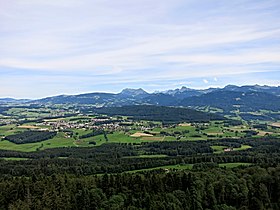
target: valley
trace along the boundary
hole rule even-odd
[[[239,209],[248,205],[250,210],[255,208],[254,200],[258,200],[259,204],[278,208],[278,196],[265,195],[266,200],[257,192],[260,184],[268,194],[278,194],[277,174],[280,169],[280,128],[278,95],[269,96],[273,99],[269,105],[267,100],[261,100],[253,106],[249,105],[255,100],[250,97],[263,96],[257,93],[247,95],[239,92],[233,93],[244,97],[236,101],[243,101],[238,106],[235,100],[221,97],[219,105],[215,105],[218,99],[210,94],[219,95],[221,90],[201,92],[193,92],[185,98],[180,94],[181,100],[194,105],[186,106],[165,101],[156,104],[143,101],[149,94],[138,89],[122,91],[122,105],[112,101],[112,95],[105,95],[87,94],[78,104],[72,100],[80,100],[80,96],[63,97],[65,101],[59,96],[51,99],[20,101],[9,100],[0,104],[0,176],[0,183],[5,188],[0,194],[4,200],[13,205],[26,205],[31,200],[35,209],[44,206],[59,208],[61,203],[70,209],[74,206],[65,198],[75,195],[77,191],[83,193],[81,203],[86,199],[91,202],[80,204],[88,208],[113,209],[116,204],[119,209],[129,209],[131,205],[138,209],[149,206],[160,207],[158,195],[165,200],[169,196],[182,195],[177,200],[167,201],[184,210],[185,205],[193,209],[217,209],[226,208]],[[21,186],[29,190],[29,199],[25,194],[9,194]],[[198,192],[205,201],[211,195],[214,199],[213,203],[200,201],[196,202]],[[0,201],[1,209],[12,205]],[[43,204],[38,202],[37,195],[44,196]],[[237,202],[242,192],[245,196],[243,202]],[[168,93],[173,97],[177,94],[175,90]],[[250,188],[254,195],[246,194]],[[241,193],[237,196],[232,196],[235,191]],[[53,191],[56,196],[44,193]],[[146,202],[147,198],[151,199],[151,205]],[[211,188],[211,193],[204,193]],[[50,200],[56,204],[46,203]],[[221,199],[221,194],[227,198]],[[190,199],[185,202],[184,197]],[[220,191],[226,188],[231,190]],[[71,199],[79,201],[76,197]],[[193,102],[198,100],[199,104]],[[234,187],[235,183],[240,183]]]
[[[222,115],[182,108],[156,106],[152,105],[108,108],[91,108],[78,106],[76,107],[62,108],[58,106],[42,105],[35,107],[31,104],[24,107],[10,106],[7,110],[2,112],[0,131],[1,140],[0,145],[1,149],[24,151],[33,151],[64,146],[87,147],[98,146],[107,143],[136,143],[160,141],[186,141],[215,140],[227,138],[239,139],[247,137],[257,138],[268,137],[278,137],[280,133],[277,122],[254,120],[246,121],[241,118],[223,118]],[[23,133],[27,133],[31,131],[36,132],[56,133],[53,138],[40,140],[33,143],[15,143],[7,140],[7,137]]]

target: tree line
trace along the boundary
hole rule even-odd
[[[44,141],[50,139],[52,139],[55,135],[56,137],[56,132],[42,131],[25,131],[20,133],[11,135],[5,137],[5,140],[7,140],[16,144],[19,144],[32,143]]]

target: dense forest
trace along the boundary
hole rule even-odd
[[[74,175],[86,175],[108,173],[115,173],[134,170],[150,168],[167,165],[184,164],[217,163],[228,163],[241,162],[257,164],[270,164],[274,166],[280,163],[280,144],[279,139],[262,138],[264,139],[245,139],[241,140],[233,139],[229,139],[189,142],[160,142],[136,144],[117,144],[109,143],[96,147],[76,148],[78,147],[56,148],[33,152],[24,152],[0,150],[0,157],[4,158],[8,157],[19,158],[24,158],[28,160],[16,161],[0,161],[0,175],[9,174],[15,176],[31,176],[34,172],[35,174],[43,172],[49,175],[61,173],[70,173]],[[242,144],[250,145],[252,148],[247,150],[233,151],[226,153],[215,154],[211,146],[224,146],[234,148],[240,148]],[[144,158],[140,158],[139,155],[160,155],[167,155],[163,157]]]
[[[87,138],[99,135],[103,134],[106,132],[103,130],[94,130],[89,133],[79,136],[80,139]]]
[[[198,210],[207,209],[220,210],[249,209],[253,210],[268,209],[280,209],[280,166],[266,168],[260,167],[256,167],[229,169],[224,169],[216,168],[204,170],[182,171],[154,171],[132,174],[127,173],[121,174],[97,176],[72,176],[65,174],[46,176],[39,174],[35,174],[30,177],[11,178],[5,177],[0,177],[0,208],[3,209],[169,209],[193,209]]]
[[[7,140],[16,144],[20,144],[29,143],[39,142],[53,138],[56,134],[56,132],[42,131],[25,131],[17,134],[11,135],[5,137],[5,140]]]
[[[211,120],[222,120],[225,118],[219,115],[197,111],[192,109],[184,108],[166,107],[162,106],[142,105],[136,106],[113,107],[107,107],[95,109],[94,111],[100,114],[115,115],[129,116],[136,120],[149,120],[165,122],[179,123],[182,122],[207,122]]]
[[[201,141],[156,142],[136,144],[126,143],[107,143],[97,147],[78,147],[56,148],[33,152],[24,152],[0,150],[0,209],[210,209],[217,210],[250,209],[254,210],[261,209],[280,209],[280,142],[278,138],[266,137],[265,138],[221,139],[217,140]],[[253,148],[245,150],[226,152],[216,154],[211,146],[223,146],[233,148],[241,148],[242,145],[248,145]],[[156,169],[149,171],[144,170],[162,166],[191,164],[193,168],[188,170],[172,169],[167,170],[161,169]],[[238,162],[251,164],[251,166],[241,166],[231,169],[218,166],[222,163],[238,163]],[[5,161],[6,157],[13,158]]]

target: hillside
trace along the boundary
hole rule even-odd
[[[186,108],[180,108],[170,107],[158,106],[140,105],[139,106],[135,106],[113,107],[107,107],[95,109],[95,112],[100,113],[98,114],[117,115],[128,116],[138,120],[150,120],[157,121],[174,123],[187,122],[206,122],[212,120],[220,120],[225,119],[221,116],[202,112]]]
[[[280,87],[261,86],[257,85],[249,86],[240,86],[229,85],[223,88],[212,88],[201,90],[197,90],[184,87],[178,89],[152,93],[148,93],[142,89],[125,89],[119,93],[115,94],[111,93],[91,93],[76,95],[63,95],[32,101],[32,103],[43,104],[49,103],[50,104],[72,104],[85,105],[83,104],[92,105],[98,107],[116,107],[132,105],[152,105],[167,106],[202,107],[209,106],[219,108],[227,112],[234,110],[238,110],[247,112],[252,111],[266,110],[277,111],[280,109]]]
[[[243,92],[231,91],[222,90],[218,91],[211,92],[197,97],[192,97],[182,100],[178,105],[185,106],[209,106],[218,108],[222,109],[227,112],[238,109],[245,112],[251,111],[266,110],[279,111],[280,107],[280,97],[270,94],[263,92]]]

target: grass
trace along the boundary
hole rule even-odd
[[[78,129],[71,129],[75,135],[75,133],[78,133],[79,137],[80,136],[91,133],[92,131],[92,130]]]
[[[169,128],[165,129],[157,128],[152,131],[155,131],[160,132],[161,130],[172,133],[178,131],[183,133],[181,136],[181,140],[192,140],[190,141],[201,140],[212,139],[230,137],[236,138],[244,136],[245,134],[240,132],[236,133],[235,132],[235,127],[224,127],[223,123],[221,121],[219,124],[215,124],[215,122],[220,122],[218,121],[212,121],[214,122],[204,123],[197,123],[198,127],[206,127],[206,128],[196,131],[196,127],[194,126],[177,126],[174,128]],[[209,137],[206,135],[211,135],[214,137]],[[200,135],[200,137],[195,137],[196,135]],[[186,131],[188,132],[183,132]]]
[[[225,146],[211,146],[211,147],[214,151],[215,154],[223,153],[225,148],[228,148]]]
[[[33,118],[44,117],[48,117],[50,113],[50,111],[46,113],[45,111],[47,110],[43,109],[45,110],[40,109],[36,109],[22,108],[12,108],[10,109],[6,112],[6,113],[10,115],[17,116],[21,117],[22,116],[26,118]],[[45,112],[42,112],[43,111]]]
[[[211,146],[211,147],[214,151],[215,154],[223,153],[225,148],[226,148],[228,147],[224,146],[214,145],[216,146]],[[251,146],[247,145],[241,145],[241,147],[239,148],[233,148],[233,151],[239,151],[248,149],[252,148]]]
[[[249,166],[253,164],[249,163],[235,162],[237,163],[225,163],[219,164],[219,167],[234,168],[234,167],[245,166]]]
[[[41,149],[72,146],[81,147],[95,146],[90,142],[95,142],[97,147],[98,146],[105,143],[139,143],[144,142],[167,141],[175,141],[180,135],[180,141],[194,141],[212,139],[218,139],[224,137],[236,137],[236,138],[246,135],[240,131],[248,129],[247,125],[225,127],[223,121],[214,121],[207,123],[197,123],[198,127],[205,127],[205,129],[197,131],[195,126],[187,125],[189,126],[178,126],[171,128],[165,128],[157,127],[152,130],[154,137],[144,137],[134,138],[129,136],[135,132],[139,132],[139,126],[131,126],[132,129],[128,132],[118,131],[107,135],[109,141],[106,141],[103,135],[100,135],[88,138],[75,140],[76,137],[90,133],[92,130],[76,129],[71,129],[74,133],[74,138],[65,138],[64,133],[59,133],[55,138],[41,142],[35,143],[17,145],[4,140],[0,141],[0,149],[23,151],[34,151],[37,149]],[[19,128],[15,125],[0,126],[0,137],[9,135],[26,130],[25,128]],[[223,152],[224,146],[212,146],[214,153],[219,153]],[[73,120],[81,118],[88,119],[88,117],[82,116],[73,116],[75,117],[60,118],[58,119]],[[173,135],[175,131],[176,136],[164,136],[160,135],[160,131],[164,131]],[[243,144],[241,148],[234,148],[235,151],[247,149],[251,147]],[[20,109],[13,109],[8,111],[16,112],[25,111]],[[149,124],[149,121],[141,121],[142,124]],[[23,125],[35,125],[34,122],[25,124]],[[207,137],[207,135],[213,135],[213,137]],[[47,126],[38,126],[42,128]],[[238,130],[238,134],[234,132]],[[273,135],[279,135],[278,133]]]
[[[211,133],[209,134],[214,133],[222,133],[222,128],[220,127],[216,127],[212,126],[214,127],[210,127],[204,130],[205,133]]]
[[[12,150],[26,152],[30,152],[35,151],[38,149],[43,149],[60,147],[75,146],[73,143],[74,142],[73,139],[69,138],[64,138],[64,134],[63,133],[59,133],[52,139],[50,139],[45,141],[33,143],[21,144],[15,144],[6,140],[4,140],[0,141],[0,149],[7,150]]]
[[[247,145],[241,145],[241,147],[239,148],[233,148],[234,151],[239,151],[248,149],[253,148],[251,146]]]
[[[155,155],[146,155],[132,156],[126,156],[122,158],[162,158],[169,157],[167,155],[159,154]]]
[[[134,137],[130,137],[129,134],[126,134],[122,132],[115,132],[112,134],[108,134],[107,136],[109,140],[108,142],[119,143],[134,143],[149,142],[162,141],[163,137],[158,136],[152,137],[140,137],[136,138]]]
[[[170,165],[157,167],[145,169],[134,170],[125,172],[126,173],[133,173],[142,172],[154,170],[160,170],[158,169],[169,170],[173,169],[180,170],[188,170],[192,169],[193,165],[194,164],[185,164],[183,165]]]
[[[64,133],[60,132],[57,136],[52,139],[40,142],[23,144],[15,144],[6,140],[4,140],[0,141],[0,149],[7,150],[12,150],[26,152],[30,152],[35,151],[39,149],[41,150],[49,148],[66,147],[72,147],[74,146],[79,147],[83,147],[94,146],[93,144],[89,144],[89,142],[96,142],[96,146],[98,146],[102,144],[107,143],[103,135],[100,135],[88,138],[75,140],[72,138],[65,138]],[[140,139],[134,139],[123,133],[116,132],[113,134],[109,134],[107,135],[109,140],[108,143],[131,143],[133,142],[137,143],[144,142]],[[77,132],[81,135],[87,133],[88,133],[88,131],[80,130],[75,130],[75,132]]]
[[[25,130],[26,129],[17,128],[17,126],[13,124],[10,125],[0,126],[0,136],[4,136],[11,135],[18,132]]]
[[[10,161],[16,161],[25,160],[29,160],[29,158],[20,158],[14,157],[10,157],[8,158],[0,158],[1,159],[7,160]]]
[[[176,139],[176,137],[172,136],[166,136],[162,139],[165,141],[175,141]]]
[[[193,168],[193,164],[179,164],[177,165],[170,165],[157,167],[145,169],[141,169],[137,170],[127,171],[127,173],[134,173],[147,171],[163,169],[164,170],[191,170]],[[235,163],[223,163],[219,164],[218,163],[219,167],[233,168],[241,166],[248,166],[253,165],[250,163],[237,162]]]
[[[57,134],[57,136],[52,139],[40,142],[35,143],[21,144],[15,144],[5,140],[0,141],[0,149],[21,151],[28,152],[50,148],[63,147],[75,146],[79,147],[96,146],[89,143],[95,141],[97,147],[98,146],[105,143],[139,143],[144,142],[167,141],[176,141],[176,137],[172,136],[161,136],[158,131],[154,131],[156,136],[152,137],[143,137],[135,138],[130,136],[130,133],[119,132],[115,132],[111,134],[107,134],[108,141],[105,140],[104,135],[100,135],[83,139],[79,139],[75,140],[72,138],[65,138],[64,133],[61,132]],[[189,133],[185,133],[181,138],[180,141],[188,140],[191,141],[201,140],[205,140],[208,138],[200,133],[201,137],[191,137],[191,135],[196,134],[195,128],[190,126],[186,127],[178,126],[174,128],[163,129],[167,132],[171,132],[189,130]],[[27,129],[25,129],[16,127],[16,125],[10,125],[6,126],[0,126],[0,135],[5,136],[13,134]],[[90,130],[78,129],[72,129],[75,135],[76,133],[80,136],[91,132]],[[216,153],[223,152],[224,146],[212,146]],[[242,147],[233,150],[242,150],[250,148],[250,146],[246,145],[242,145]],[[218,131],[218,128],[211,128],[211,131]]]
[[[142,141],[138,138],[137,138],[129,137],[131,136],[125,134],[122,132],[114,132],[113,134],[109,134],[107,135],[108,139],[108,142],[119,143],[129,143],[136,142],[134,143],[139,143]]]
[[[29,152],[36,151],[36,149],[40,147],[40,143],[36,143],[20,144],[15,144],[6,140],[2,140],[0,143],[0,148],[3,150],[12,150],[25,152]]]

